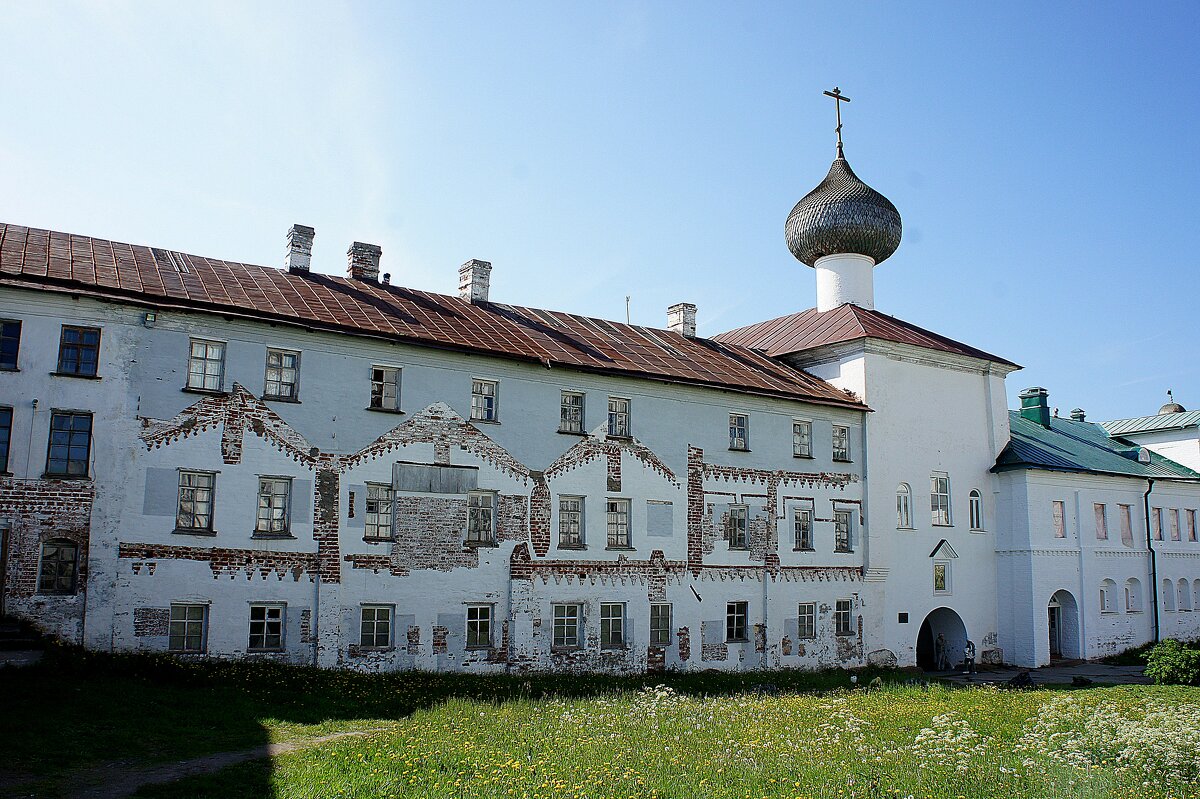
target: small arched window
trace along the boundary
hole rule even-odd
[[[1163,611],[1175,611],[1175,587],[1171,580],[1165,579],[1161,583],[1162,590],[1161,593],[1162,595]]]
[[[1127,612],[1140,612],[1142,608],[1141,588],[1139,579],[1134,578],[1129,578],[1125,584],[1125,599]]]
[[[981,492],[977,489],[972,489],[969,495],[969,504],[970,526],[970,530],[980,531],[984,530],[983,517],[983,508]]]
[[[68,595],[76,593],[77,585],[78,547],[74,542],[64,539],[54,539],[43,543],[39,567],[38,592],[42,594]]]
[[[901,483],[898,487],[896,493],[897,523],[897,527],[901,529],[912,529],[911,501],[911,489],[907,483]]]
[[[1178,609],[1182,611],[1191,611],[1192,607],[1190,586],[1186,579],[1180,579],[1177,584],[1177,599]]]
[[[1100,589],[1100,609],[1102,613],[1114,613],[1117,611],[1116,602],[1116,583],[1110,579],[1106,579],[1101,582]]]

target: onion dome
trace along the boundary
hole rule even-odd
[[[839,144],[839,152],[824,180],[795,205],[786,222],[785,235],[789,249],[798,260],[811,268],[819,258],[830,255],[852,253],[869,256],[878,264],[890,257],[899,246],[902,232],[901,218],[895,206],[885,197],[860,180],[843,156]]]
[[[1163,415],[1177,413],[1185,413],[1186,409],[1181,405],[1174,401],[1173,392],[1169,389],[1167,392],[1168,399],[1168,403],[1164,404],[1158,411],[1158,415]]]

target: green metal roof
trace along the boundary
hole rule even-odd
[[[1118,436],[1127,434],[1176,429],[1184,429],[1200,425],[1200,410],[1180,413],[1169,413],[1135,418],[1114,420],[1100,423],[1110,435]]]
[[[1200,479],[1200,474],[1151,451],[1149,463],[1140,463],[1137,458],[1139,447],[1116,438],[1111,438],[1101,424],[1052,418],[1049,429],[1024,417],[1017,411],[1009,411],[1011,439],[1000,455],[993,471],[1029,468],[1126,476],[1138,478]]]

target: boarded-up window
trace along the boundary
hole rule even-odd
[[[1162,508],[1152,508],[1152,533],[1154,540],[1163,540],[1163,517]]]
[[[667,501],[647,500],[647,535],[655,537],[669,537],[673,535],[673,504]]]
[[[1188,509],[1186,512],[1188,536],[1188,540],[1193,542],[1197,541],[1197,528],[1196,517],[1197,511],[1194,509]]]
[[[1101,503],[1095,503],[1094,508],[1096,531],[1096,537],[1099,541],[1108,539],[1108,534],[1106,512],[1106,505]]]
[[[1065,506],[1063,501],[1052,501],[1052,510],[1054,534],[1056,538],[1065,538]]]
[[[1170,509],[1169,516],[1170,530],[1171,540],[1176,541],[1180,541],[1180,514],[1178,509]]]
[[[1122,544],[1127,547],[1133,547],[1132,526],[1132,512],[1131,505],[1118,505],[1121,539]]]

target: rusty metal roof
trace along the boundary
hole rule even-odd
[[[717,335],[713,339],[724,344],[743,346],[758,350],[772,357],[779,357],[827,345],[867,338],[875,338],[993,362],[1019,368],[1015,363],[937,334],[883,313],[851,304],[845,304],[823,312],[812,309],[743,327]]]
[[[815,377],[740,345],[686,337],[670,331],[556,312],[494,303],[474,304],[457,297],[315,273],[293,274],[281,269],[213,259],[156,248],[0,223],[0,284],[125,300],[154,306],[195,309],[328,330],[374,336],[421,345],[493,355],[610,374],[708,386],[862,409],[855,397]]]

